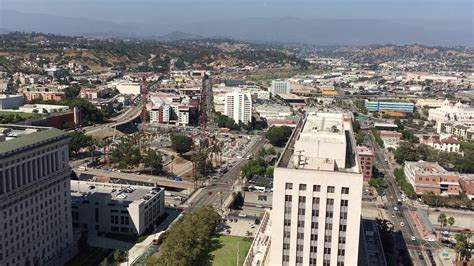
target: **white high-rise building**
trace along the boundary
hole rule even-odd
[[[272,96],[274,96],[280,94],[289,94],[290,92],[290,84],[288,81],[278,80],[273,80],[271,85],[270,92]]]
[[[232,93],[226,93],[225,98],[224,111],[224,115],[229,116],[227,117],[233,118],[236,123],[242,122],[243,123],[250,123],[252,118],[252,101],[250,93],[230,92]]]
[[[272,219],[272,234],[269,258],[271,258],[270,265],[358,265],[359,235],[360,229],[363,177],[357,156],[350,118],[345,118],[343,114],[323,113],[309,115],[306,119],[299,122],[278,162],[274,172],[274,177]]]
[[[0,125],[0,246],[0,265],[6,266],[13,265],[55,265],[54,259],[65,255],[65,249],[72,244],[73,238],[71,215],[70,184],[69,147],[69,137],[65,132],[52,128],[29,127],[12,125]]]

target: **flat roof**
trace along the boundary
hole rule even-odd
[[[0,156],[23,148],[27,148],[44,142],[51,141],[57,139],[68,137],[67,133],[61,130],[55,128],[39,127],[29,126],[25,126],[6,124],[0,124],[0,133],[6,134],[7,140],[0,143]]]
[[[299,168],[311,170],[341,171],[359,173],[356,157],[356,149],[351,130],[350,122],[347,121],[343,113],[319,113],[312,114],[300,119],[289,140],[277,164],[277,167],[288,168]],[[331,145],[334,149],[330,153],[318,150],[324,145]],[[317,145],[318,151],[315,151]]]
[[[152,197],[160,192],[164,188],[159,188],[143,186],[120,184],[106,183],[94,182],[75,180],[71,180],[71,196],[75,197],[72,202],[81,198],[82,200],[99,199],[110,196],[112,201],[114,201],[126,203],[130,203],[136,201],[147,201],[146,196]]]

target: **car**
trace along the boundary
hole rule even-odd
[[[416,241],[416,237],[412,235],[411,238],[412,241]]]
[[[396,205],[393,209],[394,211],[398,211],[398,207],[397,209]]]
[[[247,215],[243,213],[239,213],[238,215],[239,217],[243,217],[243,218],[247,217]]]
[[[395,214],[393,212],[391,215],[392,218],[395,218]]]
[[[443,231],[442,234],[445,235],[449,235],[449,232],[447,231]]]
[[[424,257],[421,251],[418,251],[417,253],[418,257],[420,260],[424,260]]]
[[[250,228],[255,228],[255,225],[254,224],[250,224]]]
[[[404,226],[404,222],[400,222],[400,226],[404,227],[402,226]]]

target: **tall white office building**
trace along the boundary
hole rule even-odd
[[[236,123],[242,122],[243,123],[250,123],[252,118],[252,101],[250,93],[241,93],[236,91],[234,92],[226,93],[225,96],[224,111],[224,115],[229,116],[227,117],[233,118]]]
[[[272,96],[274,96],[280,94],[289,94],[290,92],[290,84],[288,81],[278,80],[273,80],[271,85],[270,92]]]
[[[73,238],[71,219],[70,180],[71,170],[69,166],[68,149],[69,137],[65,132],[52,128],[29,127],[12,125],[0,125],[0,265],[4,266],[17,265],[45,265],[54,264],[53,259],[64,256],[64,249],[72,244]]]
[[[343,114],[319,113],[307,117],[299,122],[278,162],[274,172],[274,177],[272,219],[272,233],[270,253],[271,265],[357,265],[358,260],[359,240],[363,178],[356,152],[350,118],[346,118]]]

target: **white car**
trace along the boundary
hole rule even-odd
[[[398,211],[398,208],[396,206],[392,209],[394,209],[394,211]]]
[[[400,226],[402,226],[403,228],[404,224],[403,222],[402,222],[400,222]]]
[[[416,237],[415,236],[411,236],[411,240],[414,241],[416,241]]]

